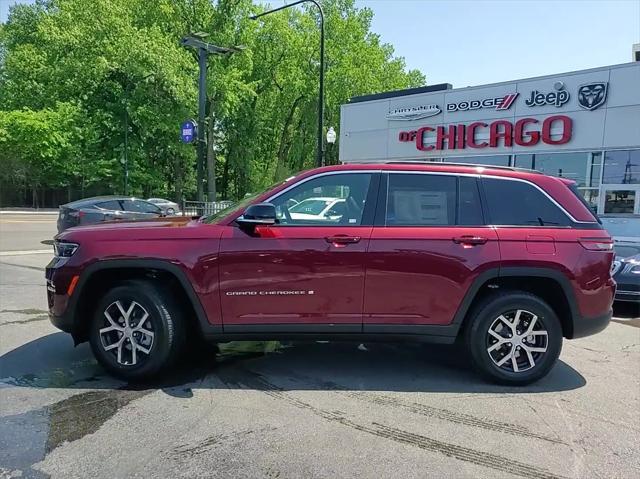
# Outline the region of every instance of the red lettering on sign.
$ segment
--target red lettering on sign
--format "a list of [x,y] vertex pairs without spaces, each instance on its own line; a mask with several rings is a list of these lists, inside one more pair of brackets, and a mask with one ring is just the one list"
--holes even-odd
[[[572,132],[572,119],[564,115],[557,115],[555,116],[549,117],[544,120],[542,130],[542,136],[543,142],[552,145],[558,145],[567,143],[570,140]],[[562,136],[556,140],[552,139],[551,134],[551,129],[554,123],[555,122],[562,122],[563,126]]]
[[[524,118],[517,121],[515,127],[515,131],[514,140],[517,145],[522,146],[532,146],[537,144],[540,138],[540,135],[538,131],[532,131],[524,132],[524,127],[530,124],[537,124],[539,120],[532,118]],[[523,139],[525,134],[530,138],[527,140]]]
[[424,133],[428,131],[436,131],[430,127],[423,127],[418,129],[416,133],[416,139],[415,137],[416,145],[417,149],[421,151],[429,151],[434,149],[436,147],[433,145],[424,145]]
[[455,149],[456,147],[455,141],[456,129],[455,125],[449,125],[447,134],[445,131],[445,127],[441,126],[437,127],[436,149],[440,150],[444,150],[444,142],[446,139],[448,149]]
[[[482,148],[489,147],[494,148],[502,146],[507,147],[512,147],[514,143],[519,146],[530,147],[542,142],[551,145],[559,145],[568,143],[572,136],[572,119],[564,115],[555,115],[547,118],[543,121],[541,131],[533,128],[527,130],[527,126],[539,124],[539,120],[532,118],[522,118],[513,125],[509,120],[496,120],[489,125],[483,122],[474,122],[467,126],[463,124],[438,126],[437,128],[426,126],[415,130],[399,132],[398,137],[399,141],[406,142],[415,141],[417,149],[421,151],[441,150],[448,149]],[[489,128],[489,141],[476,142],[476,131],[482,128]],[[426,132],[436,132],[435,144],[425,145],[424,138]],[[555,135],[556,139],[552,138],[551,129],[562,125],[562,131]]]
[[466,142],[469,147],[474,148],[483,148],[489,145],[487,142],[475,143],[475,132],[478,127],[482,127],[484,128],[488,126],[486,123],[480,122],[475,122],[467,127],[467,140]]
[[498,140],[502,138],[505,147],[511,147],[513,139],[513,127],[511,122],[502,120],[491,123],[490,128],[490,136],[489,147],[498,147]]

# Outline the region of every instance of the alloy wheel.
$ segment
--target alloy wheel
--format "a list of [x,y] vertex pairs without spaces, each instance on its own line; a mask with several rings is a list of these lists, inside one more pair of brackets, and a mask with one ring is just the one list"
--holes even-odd
[[154,340],[153,324],[149,319],[149,314],[143,306],[133,300],[125,307],[123,301],[117,300],[109,305],[103,312],[105,326],[99,330],[100,341],[104,351],[112,354],[118,364],[128,366],[137,365],[149,358]]
[[496,366],[507,371],[517,373],[529,370],[536,366],[547,352],[548,344],[548,333],[542,320],[535,314],[527,310],[519,309],[506,312],[497,317],[492,323],[487,332],[486,349],[489,356]]

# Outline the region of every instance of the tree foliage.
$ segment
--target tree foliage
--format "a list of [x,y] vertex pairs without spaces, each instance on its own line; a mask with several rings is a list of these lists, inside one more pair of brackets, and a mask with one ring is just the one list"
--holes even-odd
[[[253,22],[249,16],[266,8],[246,0],[91,0],[39,0],[34,4],[13,6],[7,22],[0,26],[0,160],[3,164],[0,180],[5,184],[21,177],[35,188],[75,188],[96,185],[105,192],[121,192],[124,174],[125,128],[127,124],[127,153],[131,193],[192,198],[195,190],[195,146],[180,144],[178,127],[184,119],[197,116],[197,63],[194,51],[183,48],[178,40],[191,32],[206,32],[208,41],[221,46],[244,45],[244,52],[226,57],[210,57],[207,84],[207,119],[208,155],[217,173],[219,198],[239,198],[295,171],[313,166],[316,140],[319,30],[317,12],[312,8],[291,8]],[[339,106],[352,96],[425,84],[422,73],[406,70],[403,59],[394,57],[393,48],[371,32],[372,11],[355,7],[354,0],[325,0],[326,51],[325,126],[339,127]],[[328,162],[337,162],[337,147],[328,152]]]

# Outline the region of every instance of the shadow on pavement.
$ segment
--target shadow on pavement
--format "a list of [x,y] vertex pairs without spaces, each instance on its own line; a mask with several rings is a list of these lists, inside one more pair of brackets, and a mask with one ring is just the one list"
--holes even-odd
[[[158,381],[145,384],[127,384],[111,377],[96,363],[87,344],[74,348],[69,334],[53,333],[25,344],[0,357],[0,388],[21,388],[52,388],[74,390],[71,395],[57,402],[26,412],[0,417],[0,464],[9,471],[19,471],[26,479],[47,477],[35,465],[60,445],[80,439],[97,431],[102,425],[130,402],[161,390],[171,397],[189,399],[197,389],[245,389],[263,391],[270,395],[299,390],[342,391],[349,396],[364,391],[448,392],[477,394],[530,393],[571,390],[584,386],[587,382],[580,374],[561,360],[547,377],[535,384],[522,388],[496,386],[485,382],[470,370],[465,355],[457,347],[405,343],[401,344],[337,342],[234,342],[221,345],[218,355],[213,349],[194,351],[177,367]],[[448,411],[425,406],[429,414],[452,414]],[[373,394],[375,401],[388,402],[393,400]]]
[[221,344],[218,355],[214,350],[192,352],[181,364],[157,381],[140,384],[127,384],[109,376],[95,361],[87,343],[74,348],[70,337],[63,333],[53,333],[25,344],[0,357],[0,381],[7,385],[41,388],[60,388],[146,390],[160,389],[173,396],[190,397],[192,388],[218,388],[252,387],[242,380],[250,369],[273,379],[285,389],[304,390],[340,389],[372,391],[483,393],[528,393],[572,390],[584,386],[586,382],[583,376],[566,363],[559,361],[547,377],[532,385],[522,388],[506,387],[488,383],[471,370],[466,354],[459,347],[414,343],[368,343],[364,345],[352,342],[302,342],[252,341]]

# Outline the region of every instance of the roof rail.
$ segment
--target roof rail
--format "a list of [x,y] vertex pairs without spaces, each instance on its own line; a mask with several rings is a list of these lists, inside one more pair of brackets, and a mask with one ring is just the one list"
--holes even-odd
[[416,164],[434,166],[458,166],[479,167],[497,169],[511,171],[516,171],[533,173],[544,174],[537,170],[518,167],[504,166],[472,163],[456,162],[434,162],[419,160],[390,160],[383,163],[386,164]]

